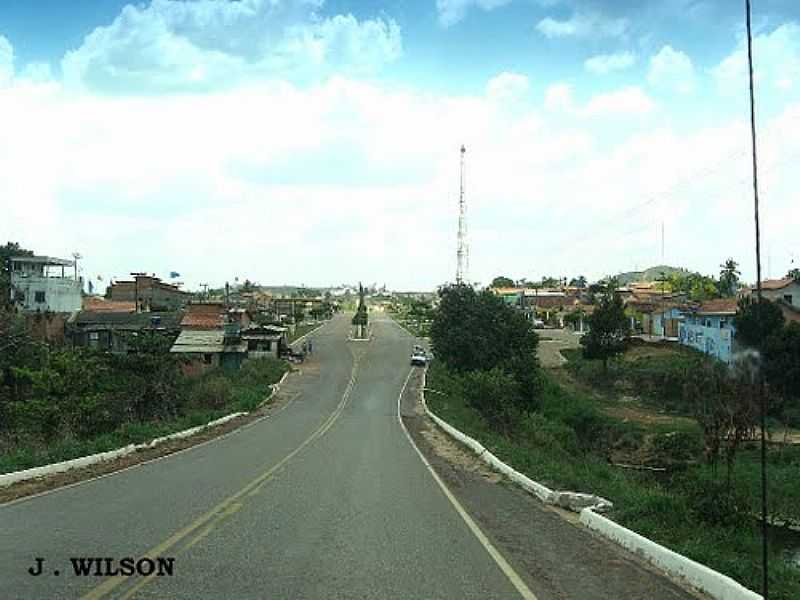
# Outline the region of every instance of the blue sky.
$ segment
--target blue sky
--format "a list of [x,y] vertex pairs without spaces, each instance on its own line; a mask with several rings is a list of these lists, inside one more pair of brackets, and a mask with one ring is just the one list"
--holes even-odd
[[[6,133],[0,141],[0,207],[9,218],[0,223],[0,236],[53,255],[83,254],[85,276],[121,276],[133,270],[183,273],[188,285],[243,276],[265,283],[325,284],[362,279],[401,288],[429,288],[453,277],[459,145],[466,142],[472,280],[485,283],[498,273],[533,279],[546,275],[595,277],[661,262],[660,223],[666,224],[666,261],[713,274],[728,255],[739,260],[746,278],[754,275],[747,173],[747,111],[742,2],[685,0],[429,0],[416,2],[308,0],[88,1],[76,2],[7,0],[0,5],[0,120]],[[764,236],[770,276],[779,276],[800,257],[796,233],[800,219],[792,161],[800,151],[800,7],[794,0],[755,0],[754,13],[758,105],[764,168]]]

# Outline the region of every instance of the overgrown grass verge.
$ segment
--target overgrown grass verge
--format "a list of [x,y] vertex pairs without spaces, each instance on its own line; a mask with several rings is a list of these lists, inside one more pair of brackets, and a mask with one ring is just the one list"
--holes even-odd
[[288,339],[289,343],[293,343],[294,341],[307,334],[321,327],[325,323],[301,323],[296,325],[295,329],[293,333],[289,334]]
[[[705,464],[694,464],[663,474],[622,469],[608,463],[608,454],[615,446],[640,444],[643,434],[641,424],[620,422],[603,413],[592,399],[576,390],[566,390],[544,374],[539,409],[527,415],[519,415],[514,430],[504,434],[492,428],[479,412],[464,402],[460,377],[450,372],[440,363],[433,363],[428,373],[428,387],[439,392],[426,395],[430,408],[442,418],[479,441],[502,460],[535,480],[557,489],[594,493],[614,501],[614,508],[609,516],[623,525],[675,551],[732,577],[751,589],[760,589],[760,549],[759,526],[749,515],[756,506],[757,470],[754,453],[745,451],[735,474],[734,494],[725,496],[726,502],[719,501],[720,484]],[[796,482],[800,466],[800,449],[787,448],[780,457],[771,456],[770,490],[777,513],[797,518],[800,487]],[[800,571],[786,562],[780,548],[773,544],[770,577],[772,597],[786,600],[800,598]]]
[[111,431],[83,439],[70,435],[47,443],[36,436],[22,432],[6,438],[4,446],[8,449],[0,454],[0,474],[36,467],[120,448],[130,444],[137,444],[207,423],[234,412],[250,412],[270,397],[272,384],[277,383],[289,367],[284,362],[269,358],[247,360],[238,372],[226,373],[220,370],[209,371],[197,378],[183,380],[178,390],[180,413],[170,418],[147,421],[128,421]]

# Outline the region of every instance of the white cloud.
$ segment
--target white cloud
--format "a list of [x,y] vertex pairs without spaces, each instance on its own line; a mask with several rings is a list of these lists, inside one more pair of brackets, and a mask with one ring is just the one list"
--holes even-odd
[[351,15],[339,15],[323,19],[314,12],[322,3],[318,0],[242,0],[238,2],[154,0],[147,6],[127,5],[110,25],[96,28],[77,49],[67,53],[62,61],[66,84],[111,92],[143,92],[205,90],[234,85],[244,80],[277,77],[305,80],[333,73],[369,73],[399,57],[403,51],[399,26],[392,20],[376,19],[359,21]]
[[592,117],[614,115],[645,115],[654,111],[656,104],[640,87],[632,86],[617,91],[599,94],[591,98],[587,104],[580,111],[581,116]]
[[530,84],[528,77],[524,75],[510,72],[504,72],[492,78],[487,84],[486,89],[487,96],[491,99],[497,102],[505,102],[518,100],[525,96],[529,90]]
[[[757,84],[784,91],[792,89],[792,82],[800,77],[800,25],[794,22],[790,22],[777,27],[773,31],[755,36],[753,40],[753,52],[754,74]],[[739,93],[747,87],[747,56],[746,39],[741,37],[735,50],[718,64],[711,72],[720,90],[726,93]]]
[[439,17],[440,24],[446,27],[453,25],[461,21],[465,16],[468,10],[473,7],[479,8],[485,11],[490,11],[503,6],[511,2],[511,0],[437,0],[436,5]]
[[12,45],[4,36],[0,35],[0,86],[11,82],[14,77],[14,53]]
[[636,60],[636,56],[631,52],[625,51],[620,53],[596,55],[584,61],[584,66],[586,70],[592,73],[600,75],[604,75],[614,71],[627,69],[635,64]]
[[559,20],[548,17],[537,22],[536,29],[547,38],[573,37],[621,37],[627,32],[629,25],[628,20],[623,18],[610,18],[596,12],[576,12],[568,20]]
[[563,83],[549,85],[545,92],[545,107],[549,110],[571,110],[573,106],[572,88],[569,84]]
[[686,94],[694,91],[695,83],[695,72],[693,64],[688,55],[680,51],[674,49],[669,45],[665,45],[659,52],[651,57],[647,78],[648,83],[655,88]]

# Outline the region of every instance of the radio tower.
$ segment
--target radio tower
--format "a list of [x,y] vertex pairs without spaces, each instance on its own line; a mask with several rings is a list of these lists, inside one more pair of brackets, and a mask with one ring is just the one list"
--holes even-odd
[[466,149],[462,143],[460,150],[460,186],[459,209],[458,234],[457,241],[457,262],[456,283],[464,283],[467,275],[469,259],[469,255],[466,237],[466,206],[464,194],[464,177],[465,155]]

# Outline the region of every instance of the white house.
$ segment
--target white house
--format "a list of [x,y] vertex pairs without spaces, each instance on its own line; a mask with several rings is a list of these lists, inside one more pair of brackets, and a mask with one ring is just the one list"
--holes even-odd
[[74,276],[75,263],[73,261],[43,256],[16,256],[10,258],[11,301],[24,312],[38,312],[69,313],[82,310],[82,282]]

